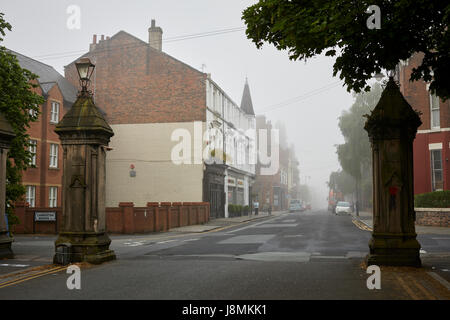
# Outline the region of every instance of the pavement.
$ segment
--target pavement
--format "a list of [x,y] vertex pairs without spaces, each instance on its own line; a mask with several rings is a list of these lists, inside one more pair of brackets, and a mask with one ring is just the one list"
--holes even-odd
[[[444,253],[450,258],[450,242],[441,234],[423,234],[420,241],[426,253],[420,254],[424,263],[424,268],[401,268],[381,267],[381,289],[368,290],[367,284],[368,276],[364,262],[371,233],[357,225],[353,216],[337,216],[324,210],[296,212],[296,213],[274,212],[272,216],[242,217],[229,219],[225,221],[213,220],[195,230],[182,231],[174,229],[164,233],[141,235],[113,235],[111,247],[117,255],[117,260],[96,266],[81,265],[81,290],[69,290],[66,284],[69,276],[66,272],[67,267],[41,266],[27,272],[22,267],[23,274],[0,276],[0,300],[29,299],[90,299],[221,300],[226,299],[263,300],[267,299],[286,300],[312,299],[327,300],[343,299],[392,300],[450,299],[450,281],[444,277],[450,273],[439,268],[449,261],[442,258]],[[53,250],[54,237],[19,237],[13,245],[13,249],[17,254],[32,253],[37,256]]]
[[[426,226],[416,225],[415,227],[417,235],[424,234],[432,234],[449,235],[450,237],[450,228],[448,227],[442,227]],[[353,217],[358,220],[365,225],[366,225],[368,229],[372,230],[373,228],[373,216],[372,212],[368,211],[360,211],[358,217],[354,211],[352,214]]]

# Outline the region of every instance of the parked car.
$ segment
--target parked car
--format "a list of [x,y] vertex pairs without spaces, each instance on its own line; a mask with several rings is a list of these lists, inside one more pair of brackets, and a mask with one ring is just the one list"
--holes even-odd
[[341,201],[337,203],[335,210],[335,214],[344,213],[351,214],[353,211],[353,206],[348,202]]
[[301,200],[293,199],[290,201],[289,208],[289,212],[293,212],[302,211],[304,210],[304,208],[302,204]]

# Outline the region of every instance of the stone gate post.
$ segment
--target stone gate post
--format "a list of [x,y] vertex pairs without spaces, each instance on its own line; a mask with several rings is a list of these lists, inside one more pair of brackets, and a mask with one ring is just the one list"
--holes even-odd
[[5,213],[6,213],[5,207],[6,205],[6,164],[8,149],[10,148],[10,144],[15,135],[11,126],[4,116],[0,112],[0,259],[7,258],[13,258],[13,252],[11,248],[12,239],[7,233],[7,225]]
[[115,254],[109,247],[111,241],[106,232],[105,201],[105,173],[106,147],[114,133],[93,101],[90,93],[84,87],[73,105],[56,127],[55,131],[60,137],[63,149],[62,214],[62,224],[55,246],[65,243],[70,243],[72,250],[72,262],[86,261],[92,263],[98,263],[115,259]]
[[372,147],[373,173],[373,230],[372,237],[369,243],[370,252],[367,258],[368,265],[420,266],[420,244],[416,239],[415,226],[413,166],[413,142],[418,128],[421,124],[420,118],[403,97],[395,81],[391,76],[377,105],[367,119],[365,127],[369,135]]

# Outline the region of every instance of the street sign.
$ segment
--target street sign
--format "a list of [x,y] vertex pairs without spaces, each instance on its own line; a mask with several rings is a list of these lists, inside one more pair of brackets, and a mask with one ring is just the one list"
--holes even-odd
[[56,221],[56,212],[35,212],[34,221]]

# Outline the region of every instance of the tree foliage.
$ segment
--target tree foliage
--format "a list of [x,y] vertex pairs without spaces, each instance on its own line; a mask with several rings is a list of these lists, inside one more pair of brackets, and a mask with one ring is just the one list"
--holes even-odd
[[335,171],[330,174],[330,175],[328,183],[328,187],[332,190],[337,191],[335,192],[340,192],[344,195],[348,195],[353,193],[355,185],[355,181],[353,177],[351,175],[344,171]]
[[[262,0],[244,10],[242,17],[247,26],[246,33],[259,49],[265,41],[272,44],[279,50],[287,50],[291,60],[304,60],[323,53],[327,56],[337,56],[332,73],[343,79],[349,91],[359,92],[363,89],[370,90],[367,81],[383,69],[393,71],[400,60],[405,60],[417,52],[424,52],[424,58],[421,65],[413,70],[410,80],[420,80],[431,81],[430,90],[445,100],[450,97],[450,39],[448,27],[450,20],[450,2],[440,0],[322,0],[318,1],[302,0]],[[377,5],[381,10],[381,29],[369,29],[366,24],[372,13],[366,12],[370,5]]]
[[[42,97],[30,90],[37,86],[34,80],[38,77],[26,69],[21,68],[15,56],[11,54],[5,47],[0,46],[0,111],[10,123],[16,136],[13,140],[10,148],[8,154],[6,178],[6,196],[7,212],[10,224],[17,223],[17,220],[12,211],[14,202],[20,199],[25,193],[25,188],[21,184],[22,172],[29,167],[32,154],[28,151],[29,143],[29,135],[26,133],[30,123],[37,120],[39,113],[39,105],[44,102]],[[11,31],[11,25],[3,19],[4,14],[0,12],[0,42],[2,42],[7,30]]]
[[357,181],[361,180],[362,170],[371,164],[371,152],[368,134],[364,129],[365,119],[364,115],[369,113],[376,105],[382,93],[381,84],[375,83],[370,92],[356,94],[355,101],[348,111],[344,111],[340,117],[338,125],[345,140],[344,144],[337,145],[337,152],[339,161],[343,170],[353,176]]

